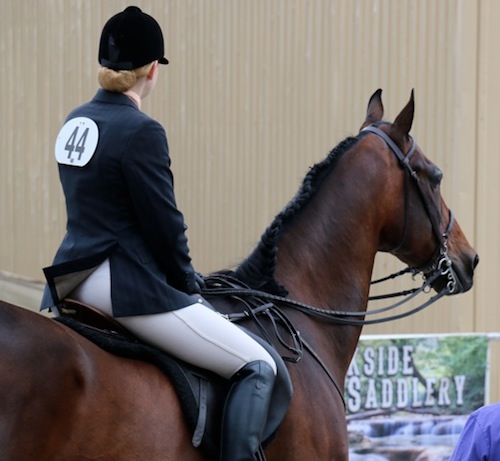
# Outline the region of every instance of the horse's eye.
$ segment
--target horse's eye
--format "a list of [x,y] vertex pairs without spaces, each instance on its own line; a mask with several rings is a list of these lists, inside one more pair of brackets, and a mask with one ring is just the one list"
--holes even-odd
[[438,168],[436,167],[432,173],[429,179],[430,179],[430,182],[433,187],[438,187],[441,183],[443,176],[443,175],[442,171]]

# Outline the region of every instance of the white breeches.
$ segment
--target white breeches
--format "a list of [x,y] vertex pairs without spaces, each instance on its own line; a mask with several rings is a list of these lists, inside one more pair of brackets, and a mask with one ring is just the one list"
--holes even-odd
[[[200,302],[174,311],[150,315],[143,315],[114,318],[121,324],[139,338],[186,362],[211,371],[227,379],[231,378],[235,373],[248,363],[259,360],[268,362],[276,373],[276,364],[268,352],[248,335],[235,325]],[[83,282],[71,293],[70,297],[90,305],[113,317],[111,297],[111,282],[109,260],[106,260]]]

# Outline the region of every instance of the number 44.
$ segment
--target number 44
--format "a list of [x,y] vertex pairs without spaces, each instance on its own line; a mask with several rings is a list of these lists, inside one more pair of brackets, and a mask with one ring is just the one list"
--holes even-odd
[[54,151],[57,162],[62,165],[67,165],[75,167],[82,167],[86,166],[95,154],[99,138],[99,132],[97,124],[91,119],[86,117],[76,117],[67,121],[61,129],[57,137]]
[[82,155],[85,150],[85,144],[89,130],[89,127],[85,128],[83,133],[75,144],[78,134],[79,128],[80,127],[76,126],[67,141],[65,145],[65,149],[68,153],[67,159],[68,158],[72,164],[74,160],[72,156],[73,152],[78,152],[78,160],[80,160]]

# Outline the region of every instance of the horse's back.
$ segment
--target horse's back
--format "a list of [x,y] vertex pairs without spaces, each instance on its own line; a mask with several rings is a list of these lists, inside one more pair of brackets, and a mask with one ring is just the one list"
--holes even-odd
[[[128,461],[134,459],[165,460],[182,459],[200,459],[190,446],[189,437],[184,425],[178,423],[183,415],[172,385],[154,366],[134,360],[119,358],[105,352],[59,323],[32,312],[0,301],[0,389],[0,457],[3,461],[103,459]],[[137,452],[131,452],[130,447],[137,447]]]

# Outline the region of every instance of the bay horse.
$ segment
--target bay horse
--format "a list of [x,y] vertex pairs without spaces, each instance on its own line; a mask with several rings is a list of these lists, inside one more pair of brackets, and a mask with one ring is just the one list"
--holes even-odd
[[[245,284],[251,294],[262,293],[278,305],[296,327],[307,349],[299,362],[287,364],[294,389],[291,404],[278,432],[265,449],[267,461],[343,461],[348,459],[348,442],[342,387],[364,323],[375,256],[378,251],[391,253],[409,266],[414,273],[422,272],[429,285],[442,295],[463,293],[471,288],[478,258],[440,194],[441,172],[423,153],[409,134],[414,114],[414,93],[393,123],[385,122],[380,89],[370,97],[365,120],[359,133],[342,141],[328,156],[309,171],[296,195],[267,228],[255,250],[231,273],[233,278]],[[77,461],[89,460],[208,461],[204,453],[193,447],[178,398],[170,381],[154,365],[111,355],[56,321],[2,302],[0,308],[0,460],[5,461]],[[230,310],[231,299],[208,290],[207,296],[216,308]]]

